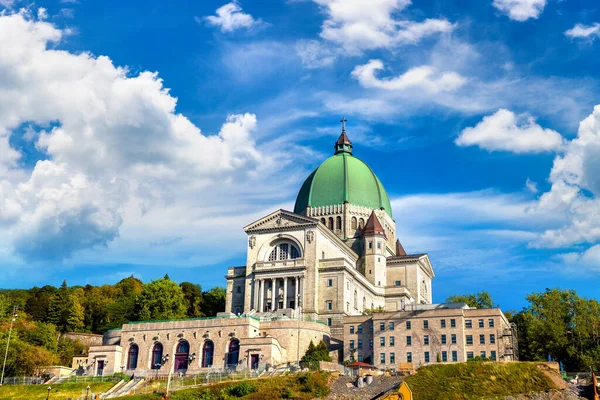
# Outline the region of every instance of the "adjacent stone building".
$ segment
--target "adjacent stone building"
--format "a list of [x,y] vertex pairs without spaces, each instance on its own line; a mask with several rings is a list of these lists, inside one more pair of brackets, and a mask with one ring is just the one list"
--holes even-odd
[[417,367],[424,364],[451,362],[463,362],[478,356],[496,361],[512,361],[517,359],[517,355],[515,331],[499,308],[483,309],[473,309],[462,303],[451,304],[417,305],[398,312],[384,312],[366,316],[346,317],[344,325],[344,359],[350,361],[362,361],[374,364],[380,368],[394,370],[399,363],[412,363]]

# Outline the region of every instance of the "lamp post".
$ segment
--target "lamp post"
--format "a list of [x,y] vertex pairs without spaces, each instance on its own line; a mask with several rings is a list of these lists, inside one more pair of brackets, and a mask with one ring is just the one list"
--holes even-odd
[[47,391],[47,395],[46,400],[50,399],[49,398],[49,396],[51,389],[51,388],[52,387],[48,386]]
[[9,346],[14,321],[16,320],[18,307],[16,305],[13,307],[13,311],[10,326],[8,338],[6,348],[5,354],[0,382],[0,387],[3,383],[4,376]]
[[86,400],[90,399],[89,398],[89,395],[90,387],[89,384],[86,388]]
[[125,366],[123,363],[122,365],[120,365],[121,373],[122,375],[125,368]]

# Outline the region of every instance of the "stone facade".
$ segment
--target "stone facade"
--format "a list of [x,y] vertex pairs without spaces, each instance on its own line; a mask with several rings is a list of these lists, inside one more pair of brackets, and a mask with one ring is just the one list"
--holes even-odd
[[441,304],[437,305],[418,305],[407,311],[378,313],[368,316],[346,317],[344,324],[344,359],[369,362],[382,369],[395,369],[398,363],[411,362],[417,367],[424,364],[444,362],[464,362],[473,357],[480,356],[499,361],[512,361],[517,359],[515,332],[499,308],[472,309],[463,304]]

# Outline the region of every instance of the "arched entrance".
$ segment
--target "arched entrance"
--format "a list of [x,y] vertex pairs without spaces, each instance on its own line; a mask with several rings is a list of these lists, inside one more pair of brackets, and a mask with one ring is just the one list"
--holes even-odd
[[152,369],[159,369],[162,365],[163,350],[163,346],[161,343],[157,342],[154,346],[152,351],[151,366]]
[[201,363],[202,368],[207,368],[212,367],[213,363],[214,349],[214,343],[209,340],[204,343],[202,351],[202,365]]
[[177,345],[175,357],[174,372],[185,372],[188,367],[189,354],[190,346],[188,341],[182,341]]
[[132,344],[129,349],[128,354],[127,370],[133,370],[137,368],[138,357],[139,349],[138,345],[134,344]]
[[232,339],[229,344],[228,350],[227,363],[229,367],[236,367],[237,365],[239,360],[239,356],[240,344],[238,339]]

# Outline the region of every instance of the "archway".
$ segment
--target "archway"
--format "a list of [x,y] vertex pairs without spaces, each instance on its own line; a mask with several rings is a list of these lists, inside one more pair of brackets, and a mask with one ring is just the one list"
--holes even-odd
[[213,363],[214,349],[214,344],[213,342],[209,340],[204,343],[202,351],[202,368],[207,368],[212,367]]
[[174,372],[184,372],[188,369],[189,352],[190,346],[187,341],[181,341],[177,346],[175,357]]
[[137,367],[139,349],[138,345],[134,344],[132,344],[129,349],[128,354],[128,356],[127,369],[132,370],[136,369]]
[[227,362],[228,366],[233,367],[237,366],[239,359],[239,355],[240,345],[239,340],[235,339],[232,339],[229,344]]
[[163,350],[163,346],[161,343],[157,342],[154,346],[152,351],[151,366],[152,369],[159,369],[162,365]]

